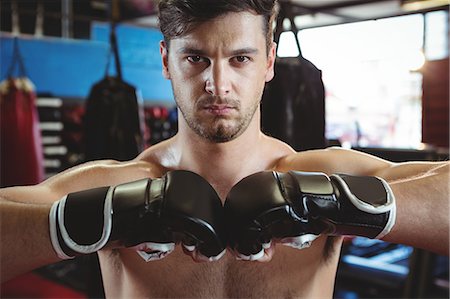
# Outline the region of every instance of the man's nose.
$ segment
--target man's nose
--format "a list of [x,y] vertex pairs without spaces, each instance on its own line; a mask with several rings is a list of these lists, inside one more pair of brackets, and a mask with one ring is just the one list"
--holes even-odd
[[214,96],[225,96],[229,94],[231,89],[230,73],[226,66],[222,64],[218,63],[217,64],[211,65],[209,73],[207,74],[205,90],[210,94]]

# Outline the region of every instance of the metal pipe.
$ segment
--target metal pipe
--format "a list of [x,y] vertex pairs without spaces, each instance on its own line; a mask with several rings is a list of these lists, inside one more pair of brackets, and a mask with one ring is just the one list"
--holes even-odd
[[72,0],[62,0],[62,9],[61,7],[62,13],[61,24],[62,28],[61,33],[62,31],[62,37],[65,38],[71,38],[73,35],[73,5]]

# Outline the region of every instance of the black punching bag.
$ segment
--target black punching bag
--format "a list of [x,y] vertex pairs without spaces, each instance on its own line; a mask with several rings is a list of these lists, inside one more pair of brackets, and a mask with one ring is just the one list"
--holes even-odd
[[141,100],[137,91],[133,86],[116,77],[111,77],[107,76],[92,87],[88,98],[85,105],[86,112],[84,118],[85,140],[85,160],[88,161],[102,159],[113,159],[121,161],[126,161],[134,158],[143,150],[142,123],[142,113]]
[[85,143],[85,160],[112,159],[123,161],[129,160],[134,158],[143,150],[144,146],[143,134],[144,124],[142,100],[136,88],[123,80],[122,75],[115,29],[114,24],[111,29],[111,49],[114,55],[117,77],[108,76],[109,60],[106,69],[106,74],[105,78],[98,82],[91,88],[90,93],[85,105],[86,112],[84,117]]
[[325,148],[327,144],[325,136],[325,91],[321,71],[312,63],[303,57],[297,34],[298,30],[294,21],[290,2],[280,2],[280,11],[274,36],[274,40],[278,45],[281,34],[284,30],[283,25],[285,18],[289,19],[299,53],[299,57],[291,57],[277,58],[275,64],[275,76],[273,80],[266,84],[262,102],[262,128],[264,133],[279,139],[291,145],[296,151]]
[[264,132],[289,144],[297,151],[323,148],[326,146],[325,131],[325,92],[320,70],[314,66],[311,62],[300,56],[301,57],[293,57],[277,58],[275,65],[275,76],[273,80],[267,84],[263,95],[262,108],[262,127]]

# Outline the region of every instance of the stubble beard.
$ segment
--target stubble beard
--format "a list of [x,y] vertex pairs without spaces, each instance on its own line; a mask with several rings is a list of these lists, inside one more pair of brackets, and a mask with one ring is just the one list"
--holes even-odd
[[220,99],[221,104],[227,103],[234,107],[239,112],[237,116],[231,119],[223,116],[216,116],[212,118],[205,119],[204,117],[201,117],[201,113],[195,113],[202,109],[203,105],[209,103],[213,103],[216,101],[212,96],[199,101],[190,109],[181,105],[179,101],[176,99],[177,106],[188,126],[199,136],[213,143],[224,143],[233,140],[241,135],[247,129],[259,107],[260,102],[256,102],[253,106],[248,107],[245,111],[241,112],[241,106],[239,101],[228,99]]

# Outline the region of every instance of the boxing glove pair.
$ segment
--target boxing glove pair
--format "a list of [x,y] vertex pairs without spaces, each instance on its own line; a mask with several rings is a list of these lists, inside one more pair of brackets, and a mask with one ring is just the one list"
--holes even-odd
[[189,171],[175,170],[158,179],[146,179],[111,187],[98,188],[69,194],[53,204],[50,213],[50,235],[53,246],[59,257],[66,259],[76,255],[92,253],[104,248],[134,247],[146,261],[160,259],[173,251],[177,243],[181,243],[186,251],[195,252],[211,261],[219,260],[228,245],[240,259],[256,260],[264,256],[264,251],[274,239],[292,247],[307,248],[317,236],[324,233],[334,235],[358,235],[373,238],[380,238],[389,232],[395,221],[395,201],[388,184],[380,178],[339,175],[328,176],[324,174],[292,171],[285,173],[266,171],[254,174],[243,179],[231,189],[223,206],[215,190],[200,176]]

